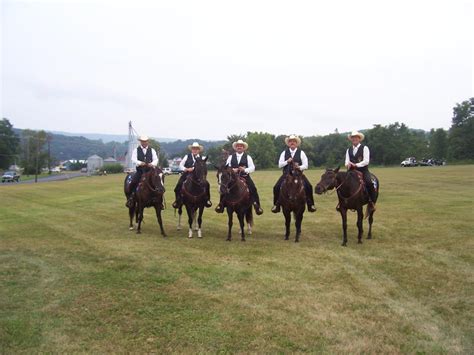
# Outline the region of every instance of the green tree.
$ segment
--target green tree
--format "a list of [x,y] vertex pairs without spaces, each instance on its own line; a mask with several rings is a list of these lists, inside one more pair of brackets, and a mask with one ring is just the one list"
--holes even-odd
[[449,142],[448,155],[450,159],[459,160],[474,159],[474,98],[464,101],[460,104],[458,103],[453,109],[452,125],[449,132]]
[[23,143],[21,159],[21,165],[24,169],[24,174],[28,175],[37,173],[39,174],[42,168],[47,166],[48,162],[48,154],[44,148],[47,142],[48,134],[44,131],[22,130],[22,139]]
[[232,144],[240,139],[244,141],[246,141],[247,138],[246,135],[238,134],[233,134],[228,136],[227,137],[227,142],[224,143],[223,148],[224,149],[231,153],[233,152]]
[[19,149],[19,139],[15,134],[13,130],[13,126],[7,118],[3,118],[0,122],[0,169],[8,169],[9,166],[16,161],[17,156]]
[[430,151],[431,157],[438,159],[444,159],[447,157],[448,147],[448,135],[446,131],[441,128],[435,129],[430,130]]
[[249,153],[252,157],[257,168],[262,169],[270,168],[275,167],[276,157],[277,153],[275,148],[274,141],[275,138],[272,134],[260,132],[247,132],[247,142],[249,145]]

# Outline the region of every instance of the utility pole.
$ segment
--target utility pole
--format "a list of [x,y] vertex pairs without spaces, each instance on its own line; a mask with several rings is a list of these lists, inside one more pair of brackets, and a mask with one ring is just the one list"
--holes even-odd
[[50,146],[51,142],[51,138],[52,138],[50,134],[47,135],[48,149],[48,174],[51,175],[51,148]]
[[36,184],[38,180],[38,176],[39,158],[39,136],[37,136],[36,139],[36,156],[35,173],[35,182]]

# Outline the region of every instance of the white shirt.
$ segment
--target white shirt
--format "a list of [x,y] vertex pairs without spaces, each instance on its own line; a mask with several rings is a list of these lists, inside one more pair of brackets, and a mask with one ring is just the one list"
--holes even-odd
[[[184,171],[185,167],[185,164],[188,158],[188,155],[185,155],[181,161],[179,165],[179,169],[180,171]],[[195,156],[194,157],[191,153],[191,155],[193,158],[193,163],[197,160],[194,158],[200,157],[200,154],[198,154]]]
[[[363,156],[363,160],[360,162],[355,164],[356,166],[360,168],[369,165],[370,159],[370,152],[368,147],[364,145]],[[353,149],[353,155],[355,156],[361,144],[359,143],[356,147],[348,148],[346,152],[346,156],[345,163],[346,167],[348,167],[350,161],[349,154],[349,149]]]
[[[299,167],[301,171],[308,169],[308,159],[305,153],[301,149],[301,159],[302,163]],[[279,161],[279,165],[278,163],[279,168],[283,168],[288,165],[288,163],[285,159],[285,152],[287,151],[283,151],[280,156]],[[290,147],[290,153],[292,158],[293,158],[295,154],[297,149],[292,150]]]
[[[142,150],[145,156],[146,154],[148,149],[151,149],[152,153],[152,161],[151,163],[155,168],[158,164],[158,157],[156,151],[152,148],[148,146],[149,147],[145,148],[141,146],[139,146],[138,149],[142,149]],[[132,155],[131,159],[132,163],[136,165],[136,166],[140,166],[141,163],[145,163],[143,162],[138,160],[137,157],[137,149],[134,149],[132,153]]]
[[[244,169],[245,173],[249,174],[255,171],[255,166],[253,160],[250,155],[247,154],[247,159],[248,167]],[[236,151],[237,162],[240,163],[240,161],[244,153],[237,153]],[[232,155],[230,155],[227,160],[226,165],[227,166],[231,166]]]

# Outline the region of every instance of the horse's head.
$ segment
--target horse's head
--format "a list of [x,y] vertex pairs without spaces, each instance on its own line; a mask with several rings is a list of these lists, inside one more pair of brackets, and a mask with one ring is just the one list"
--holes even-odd
[[220,192],[223,196],[224,195],[228,194],[230,191],[230,187],[235,180],[236,179],[236,175],[231,167],[222,167],[218,169],[218,183],[220,187]]
[[156,192],[162,195],[165,191],[164,184],[164,175],[162,171],[159,167],[155,167],[157,168],[152,168],[149,173],[148,178],[150,183],[150,187]]
[[292,202],[296,201],[304,187],[304,183],[301,169],[296,168],[296,165],[292,162],[288,165],[290,165],[288,173],[285,178],[284,182],[285,186],[285,194],[288,200]]
[[339,172],[340,167],[335,168],[337,169],[326,169],[326,171],[322,174],[321,179],[318,183],[315,188],[315,193],[320,195],[329,190],[331,190],[335,188],[337,183],[336,177],[338,172]]
[[193,179],[199,183],[207,179],[207,161],[208,157],[203,158],[197,158],[195,162],[193,173]]

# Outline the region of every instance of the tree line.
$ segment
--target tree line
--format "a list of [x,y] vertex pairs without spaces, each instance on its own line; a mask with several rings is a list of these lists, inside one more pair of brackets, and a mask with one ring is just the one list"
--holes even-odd
[[[451,128],[447,130],[440,128],[429,131],[411,129],[403,123],[396,122],[388,125],[374,125],[371,129],[361,130],[365,135],[365,143],[371,148],[371,163],[378,165],[397,165],[406,157],[445,159],[451,162],[474,162],[474,97],[454,105]],[[73,137],[48,133],[44,131],[16,130],[7,118],[0,120],[0,169],[7,169],[11,164],[16,163],[32,174],[36,169],[40,169],[60,160],[73,159],[86,159],[91,155],[96,154],[105,158],[111,156],[120,157],[126,154],[128,143],[111,142],[105,143],[100,140],[92,140],[81,137]],[[231,151],[231,143],[241,138],[249,143],[249,151],[259,169],[274,168],[281,152],[285,148],[284,135],[274,135],[269,133],[250,131],[242,135],[229,135],[225,141],[205,141],[197,139],[206,149],[205,153],[213,164],[218,164],[221,158],[223,149]],[[301,148],[305,151],[312,166],[335,166],[343,163],[345,151],[350,145],[346,133],[336,132],[322,136],[303,136]],[[160,160],[166,167],[168,158],[186,155],[188,146],[194,139],[162,143],[151,140],[151,145],[160,153]]]

